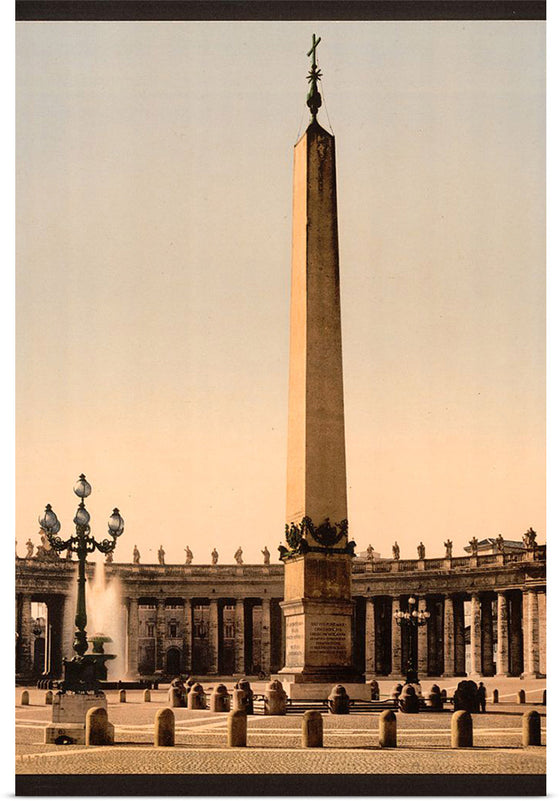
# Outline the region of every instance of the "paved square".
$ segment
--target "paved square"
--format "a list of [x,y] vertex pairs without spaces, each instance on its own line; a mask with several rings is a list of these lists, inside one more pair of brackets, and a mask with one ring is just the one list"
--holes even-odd
[[[119,703],[117,692],[107,692],[109,720],[115,725],[115,745],[108,747],[60,746],[44,744],[44,729],[51,716],[51,707],[44,704],[45,691],[30,688],[30,706],[16,706],[16,774],[162,773],[333,774],[346,773],[367,774],[371,773],[540,774],[545,773],[545,747],[521,747],[521,721],[524,712],[535,709],[542,715],[543,745],[546,741],[546,707],[540,704],[544,682],[524,682],[529,703],[522,705],[514,703],[519,683],[510,680],[501,686],[502,704],[488,704],[487,713],[473,716],[474,748],[458,750],[450,748],[451,712],[397,715],[398,749],[381,749],[378,744],[379,713],[342,716],[324,715],[324,748],[304,750],[301,746],[301,714],[291,714],[281,717],[249,716],[247,749],[233,749],[226,746],[226,714],[175,709],[176,745],[172,748],[154,748],[153,743],[154,718],[157,710],[168,704],[166,690],[152,691],[151,703],[143,703],[141,691],[128,691],[126,704]],[[382,682],[381,693],[389,692],[392,682]],[[22,694],[19,687],[16,696],[18,703]],[[490,680],[488,684],[490,692],[494,685]]]

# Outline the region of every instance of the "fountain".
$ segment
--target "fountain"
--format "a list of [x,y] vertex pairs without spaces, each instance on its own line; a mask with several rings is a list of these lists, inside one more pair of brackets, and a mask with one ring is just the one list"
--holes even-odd
[[115,682],[123,678],[125,670],[125,640],[123,628],[123,622],[119,614],[121,607],[121,594],[119,582],[115,577],[108,580],[105,563],[101,561],[96,563],[94,577],[88,581],[87,606],[88,620],[95,634],[89,638],[92,648],[91,656],[95,656],[98,666],[98,677],[101,682]]
[[110,660],[116,659],[116,654],[106,654],[104,651],[104,643],[112,643],[112,638],[100,633],[98,633],[87,639],[92,645],[92,652],[89,656],[91,660],[95,662],[96,675],[99,681],[107,681],[108,675],[108,668],[106,663]]

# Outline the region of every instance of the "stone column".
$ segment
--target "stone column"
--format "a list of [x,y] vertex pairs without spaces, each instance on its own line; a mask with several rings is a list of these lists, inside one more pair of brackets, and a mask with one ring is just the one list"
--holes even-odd
[[268,676],[271,671],[271,627],[270,602],[270,598],[262,598],[262,613],[261,636],[261,670]]
[[464,602],[461,596],[454,601],[455,625],[455,676],[466,676],[465,661],[465,631],[464,608]]
[[71,596],[65,595],[63,600],[62,621],[62,657],[70,660],[74,654],[73,649],[75,609],[75,602]]
[[547,671],[546,662],[546,591],[539,591],[538,596],[539,626],[539,673],[541,676],[545,676]]
[[156,672],[162,672],[164,669],[164,642],[166,635],[165,604],[165,599],[158,599],[156,607],[156,630],[155,653],[155,662]]
[[237,599],[235,609],[235,646],[234,669],[234,673],[240,675],[245,673],[245,657],[244,604],[244,599]]
[[192,670],[192,607],[190,598],[186,598],[184,601],[183,639],[183,658],[184,670],[188,675]]
[[365,668],[366,678],[369,678],[376,673],[375,648],[375,604],[373,598],[366,598],[365,615]]
[[469,675],[478,677],[481,676],[482,670],[481,625],[481,614],[480,597],[476,592],[471,595],[471,615],[470,638],[471,671]]
[[21,596],[21,607],[19,632],[19,657],[18,674],[24,677],[31,677],[33,666],[33,655],[32,651],[33,645],[32,625],[31,602],[31,594],[24,592]]
[[[526,665],[524,663],[524,654],[523,619],[526,617],[525,602],[522,591],[514,590],[508,594],[508,629],[509,651],[509,674],[512,676],[521,676]],[[521,614],[525,611],[525,615]]]
[[[428,625],[426,624],[423,626],[419,626],[417,630],[417,658],[418,672],[419,676],[427,676],[428,670]],[[426,598],[419,598],[418,607],[418,611],[426,610]]]
[[[530,641],[529,628],[529,624],[528,591],[522,591],[521,597],[520,633],[522,645],[522,657],[523,663],[521,675],[524,676],[527,671],[528,673],[529,657],[529,645]],[[525,558],[527,558],[527,551],[525,554]]]
[[400,597],[395,597],[392,602],[391,632],[392,638],[392,658],[391,673],[396,676],[402,676],[402,649],[401,630],[395,619],[395,612],[400,611]]
[[482,675],[487,676],[494,675],[493,650],[493,628],[492,599],[486,594],[481,597],[481,619],[482,641],[481,668]]
[[128,626],[127,637],[128,641],[127,656],[127,676],[135,679],[138,675],[138,637],[139,627],[138,600],[135,598],[129,598],[128,603]]
[[509,671],[509,649],[508,626],[508,619],[507,598],[505,592],[497,592],[497,642],[496,665],[496,676],[507,676]]
[[51,597],[47,602],[49,633],[49,661],[48,666],[49,676],[56,679],[62,677],[63,627],[63,609],[64,595],[57,594]]
[[218,674],[219,668],[219,626],[218,603],[217,599],[211,599],[209,607],[209,667],[208,672],[215,675]]
[[524,671],[524,678],[537,678],[540,672],[539,655],[539,626],[538,603],[538,596],[536,590],[529,590],[527,593],[527,622],[524,621],[524,638],[527,642],[527,662]]
[[454,605],[452,596],[446,595],[444,599],[443,622],[443,676],[455,676],[455,634]]
[[49,678],[53,678],[51,671],[51,653],[53,636],[52,638],[52,627],[50,605],[48,601],[45,601],[46,613],[45,640],[45,655],[44,672]]

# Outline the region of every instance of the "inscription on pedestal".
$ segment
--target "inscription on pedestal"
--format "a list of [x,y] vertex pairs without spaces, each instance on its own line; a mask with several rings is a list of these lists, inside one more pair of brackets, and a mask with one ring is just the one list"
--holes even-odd
[[309,654],[312,658],[318,655],[323,655],[327,654],[332,658],[337,660],[341,659],[344,660],[347,656],[347,626],[343,621],[323,620],[311,620],[308,642],[309,646]]
[[297,618],[288,618],[286,621],[286,664],[289,666],[299,666],[303,664],[304,660],[303,646],[304,640],[303,618],[299,617]]

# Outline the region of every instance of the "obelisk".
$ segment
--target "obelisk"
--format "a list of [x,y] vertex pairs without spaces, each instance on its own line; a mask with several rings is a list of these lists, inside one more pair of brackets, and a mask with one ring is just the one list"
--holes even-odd
[[[354,544],[348,541],[340,292],[336,192],[335,139],[317,121],[317,113],[322,101],[317,85],[321,75],[316,63],[317,40],[313,35],[312,64],[308,79],[311,85],[307,101],[312,116],[310,124],[294,148],[292,269],[291,296],[286,545],[279,548],[285,565],[285,587],[282,607],[285,618],[286,648],[285,666],[279,673],[291,698],[326,698],[334,683],[353,684],[363,681],[352,664],[352,633],[351,564]],[[355,698],[363,695],[354,689]]]

